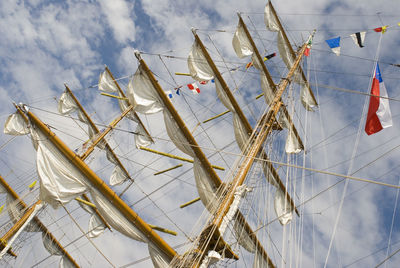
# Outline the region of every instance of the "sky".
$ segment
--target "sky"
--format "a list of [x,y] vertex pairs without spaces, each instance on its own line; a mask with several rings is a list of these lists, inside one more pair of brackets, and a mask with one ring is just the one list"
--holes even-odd
[[[16,111],[12,102],[26,104],[73,150],[87,140],[86,127],[70,118],[57,115],[57,101],[67,83],[101,129],[119,115],[117,101],[101,95],[97,88],[98,78],[106,64],[124,89],[139,65],[133,51],[139,51],[165,91],[181,86],[181,96],[175,94],[171,100],[210,161],[227,169],[217,172],[222,180],[229,180],[229,171],[239,153],[234,138],[231,114],[226,115],[209,123],[198,123],[226,110],[217,98],[213,84],[200,85],[201,94],[193,95],[185,86],[194,81],[188,76],[176,76],[175,72],[188,72],[186,59],[193,41],[191,27],[195,28],[253,126],[266,107],[262,98],[255,100],[255,96],[261,93],[258,70],[251,68],[246,71],[244,67],[249,59],[238,59],[234,53],[231,41],[238,21],[236,13],[240,11],[262,55],[276,52],[276,34],[265,30],[262,14],[266,1],[156,1],[152,0],[132,1],[117,0],[111,1],[22,1],[2,0],[0,4],[0,122]],[[400,95],[398,83],[400,68],[389,64],[399,64],[399,6],[392,1],[340,1],[280,0],[273,3],[295,48],[304,42],[312,30],[317,29],[310,56],[304,59],[303,66],[320,106],[313,112],[306,112],[298,100],[299,88],[294,83],[283,96],[306,146],[306,154],[288,155],[283,152],[286,130],[271,134],[265,149],[272,160],[396,185],[400,184],[398,176]],[[169,159],[135,149],[132,132],[137,124],[124,119],[108,139],[136,182],[121,196],[145,221],[177,231],[178,237],[159,234],[182,255],[187,245],[177,247],[196,235],[208,216],[200,202],[180,210],[179,205],[197,197],[191,163],[182,163],[183,167],[156,177],[155,172],[180,164],[177,160]],[[291,224],[285,227],[276,222],[267,225],[257,234],[278,267],[324,267],[344,188],[344,182],[325,190],[343,178],[276,164],[281,177],[288,185],[296,204],[307,202],[299,207],[301,217],[296,216]],[[349,180],[340,215],[340,219],[326,267],[374,267],[400,247],[399,221],[397,203],[398,190],[390,187]],[[146,244],[128,239],[114,230],[92,240],[97,249],[83,236],[79,227],[86,231],[89,217],[74,201],[67,205],[68,214],[62,209],[55,210],[48,206],[39,216],[82,267],[110,267],[109,261],[118,267],[150,267]],[[16,137],[0,134],[0,173],[27,203],[32,204],[38,194],[38,189],[29,192],[28,187],[37,177],[34,151],[29,136]],[[393,126],[371,136],[365,135],[364,128],[368,96],[344,91],[369,92],[376,59],[380,62],[381,72],[390,98]],[[254,188],[240,207],[253,227],[262,226],[274,219],[272,192],[256,165],[246,183]],[[2,263],[5,267],[53,267],[59,260],[57,256],[48,257],[37,233],[24,233],[15,248],[19,254],[17,259],[6,258]],[[156,142],[151,148],[187,157],[174,146],[166,134],[161,114],[140,116]],[[107,181],[112,169],[103,152],[97,149],[87,162],[101,178]],[[266,63],[276,83],[288,72],[277,55]],[[341,56],[335,56],[324,40],[341,36]],[[348,35],[366,30],[365,48],[358,48]],[[233,267],[252,267],[251,256],[236,246],[236,250],[244,255]],[[10,226],[8,214],[3,212],[0,216],[3,234]],[[387,267],[396,267],[400,257],[396,255],[387,261]],[[385,35],[372,30],[383,25],[390,25]],[[122,193],[129,183],[113,188],[117,193]],[[240,66],[236,73],[228,70]],[[2,195],[0,200],[4,205],[6,197]]]

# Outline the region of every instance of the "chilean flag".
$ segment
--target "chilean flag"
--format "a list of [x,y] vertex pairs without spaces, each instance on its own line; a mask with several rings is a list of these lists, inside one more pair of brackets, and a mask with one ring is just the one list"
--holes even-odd
[[[369,135],[376,133],[385,128],[392,126],[392,120],[387,92],[382,78],[378,63],[377,63],[375,71],[375,75],[372,82],[371,95],[377,95],[375,96],[370,96],[370,100],[368,113],[365,128],[365,132]],[[386,99],[377,97],[376,96],[386,97]]]

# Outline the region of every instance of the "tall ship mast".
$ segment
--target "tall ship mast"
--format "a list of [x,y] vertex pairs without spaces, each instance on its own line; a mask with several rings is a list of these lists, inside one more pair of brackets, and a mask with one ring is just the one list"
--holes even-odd
[[[397,176],[396,112],[398,103],[395,73],[400,70],[396,55],[387,55],[398,26],[394,16],[364,12],[354,18],[354,13],[333,8],[317,11],[316,7],[290,12],[277,2],[251,3],[238,12],[225,4],[224,12],[217,2],[212,12],[203,13],[208,7],[199,5],[200,13],[192,12],[192,27],[182,27],[180,35],[171,30],[187,15],[177,12],[173,18],[168,14],[176,8],[149,7],[144,1],[131,6],[119,0],[113,7],[102,3],[97,6],[105,15],[101,25],[113,25],[113,38],[126,46],[122,51],[117,45],[105,52],[110,58],[121,52],[117,65],[106,60],[71,76],[64,76],[67,82],[34,94],[14,95],[3,114],[5,135],[1,135],[0,198],[0,262],[3,267],[255,267],[375,267],[395,265],[400,257],[397,242],[397,205],[400,188]],[[115,22],[124,22],[126,29],[141,29],[142,40],[133,40]],[[72,60],[79,54],[83,62],[90,54],[80,54],[79,49],[59,57]],[[87,26],[75,26],[85,34],[96,29],[89,19]],[[137,13],[134,27],[126,12],[134,7]],[[76,41],[72,39],[57,47],[68,46]],[[98,46],[102,42],[96,37],[92,39]],[[43,9],[51,13],[52,9],[44,4]],[[63,8],[77,7],[73,2]],[[158,29],[151,35],[146,29]],[[83,9],[96,6],[81,4]],[[88,19],[96,15],[87,12]],[[41,8],[27,5],[27,9]]]

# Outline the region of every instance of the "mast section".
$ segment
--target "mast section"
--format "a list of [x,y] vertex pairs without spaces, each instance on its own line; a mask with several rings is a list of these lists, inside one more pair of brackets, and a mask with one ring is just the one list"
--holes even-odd
[[[70,95],[80,110],[86,118],[88,122],[88,123],[95,132],[95,134],[101,133],[97,127],[92,120],[78,100],[66,84],[65,86],[66,90]],[[130,180],[132,180],[128,172],[114,152],[110,145],[104,140],[104,142],[106,149],[110,152],[117,163],[118,165]],[[80,157],[84,159],[88,156],[87,152]]]
[[[276,86],[272,79],[272,78],[262,59],[260,54],[249,31],[240,14],[238,12],[239,21],[250,43],[257,58],[258,62],[260,62],[262,67],[263,72],[267,79],[269,86],[273,91],[275,93],[277,89],[276,88],[277,84]],[[287,110],[285,105],[282,105],[281,109],[288,121],[293,132],[301,147],[302,148],[304,149],[304,146],[300,137],[293,123]],[[293,50],[290,46],[290,48],[293,53],[293,57],[295,58],[295,55]],[[298,215],[298,212],[296,208],[296,212]]]
[[[225,93],[226,94],[239,117],[241,121],[245,127],[248,135],[251,136],[253,130],[250,124],[244,114],[226,83],[202,42],[195,31],[193,31],[194,36],[196,41],[199,45],[205,57],[213,72],[220,83]],[[285,186],[282,182],[277,172],[270,162],[268,162],[268,158],[264,150],[261,153],[261,157],[267,160],[267,166],[269,170],[272,174],[278,184],[280,188],[285,194],[288,202],[289,202],[296,212],[298,216],[299,215],[298,211],[295,205],[293,200],[287,192],[287,190]],[[268,81],[271,80],[271,84],[275,90],[275,85],[264,64],[262,65],[265,70]],[[254,42],[253,44],[260,61],[261,59],[260,55],[255,47]],[[297,134],[297,130],[295,133]]]
[[[276,12],[274,7],[273,6],[271,1],[269,0],[268,3],[274,16],[277,18],[278,27],[279,27],[286,44],[288,44],[289,52],[294,60],[296,56],[295,52],[290,44],[290,42],[279,19]],[[298,68],[303,80],[306,84],[306,85],[310,90],[310,94],[314,102],[318,105],[313,92],[312,91],[303,71],[302,68]]]
[[145,221],[140,218],[138,214],[134,211],[100,178],[83,162],[83,160],[70,149],[38,118],[30,111],[24,111],[19,107],[16,109],[22,114],[28,116],[32,124],[36,125],[38,128],[60,152],[62,154],[90,181],[91,185],[109,200],[113,205],[117,209],[123,214],[126,219],[134,225],[145,235],[149,242],[150,242],[169,258],[170,262],[177,254],[174,249],[167,244]]
[[[131,105],[132,105],[129,100],[130,99],[127,99],[125,94],[121,88],[120,87],[113,75],[107,66],[106,65],[105,69],[110,76],[114,82],[121,96],[126,99],[130,106]],[[135,119],[137,119],[139,124],[142,126],[143,130],[144,130],[151,141],[153,144],[154,142],[154,141],[138,115],[135,110],[133,112]]]
[[212,167],[212,166],[202,151],[192,135],[186,126],[184,122],[172,104],[169,100],[159,84],[145,62],[140,56],[140,54],[136,54],[137,59],[138,58],[139,62],[143,67],[149,78],[154,88],[156,89],[159,96],[164,104],[175,120],[180,129],[184,135],[195,154],[202,164],[202,165],[207,171],[215,186],[218,187],[222,184],[220,179]]
[[[39,219],[36,215],[33,219],[33,220],[37,225],[42,232],[45,233],[58,248],[62,253],[75,267],[79,268],[79,266],[72,257],[64,248],[52,234],[47,228]],[[14,200],[18,201],[22,208],[27,208],[27,206],[25,203],[11,187],[5,180],[1,175],[0,178],[0,184],[4,187],[7,192]],[[5,242],[8,240],[3,237],[1,241]]]
[[[282,104],[281,97],[284,91],[289,83],[291,78],[299,64],[307,44],[306,42],[299,51],[295,62],[289,72],[286,78],[280,81],[279,87],[273,100],[269,110],[264,113],[259,120],[255,129],[253,132],[252,137],[254,140],[248,152],[240,166],[238,172],[233,179],[231,188],[229,188],[228,192],[219,205],[216,213],[210,225],[205,228],[202,233],[208,234],[208,237],[212,237],[219,232],[218,230],[221,225],[226,214],[227,214],[234,199],[234,194],[239,186],[242,186],[247,175],[257,155],[260,151],[263,144],[271,130],[276,117]],[[200,242],[197,249],[201,255],[200,259],[194,263],[192,263],[192,267],[198,267],[203,261],[208,251],[213,249],[209,246],[210,241],[207,239]]]
[[[159,96],[169,111],[176,121],[176,122],[188,141],[189,144],[205,168],[212,179],[215,186],[219,188],[222,184],[222,182],[214,170],[206,157],[200,148],[176,110],[165,94],[161,87],[144,61],[140,56],[140,54],[136,54],[140,64],[143,66],[145,71],[150,79],[153,86],[156,90]],[[252,230],[250,226],[246,221],[243,215],[238,211],[236,215],[240,222],[243,226],[247,233],[255,244],[257,249],[261,252],[262,256],[266,259],[268,263],[272,263],[268,255]],[[234,258],[238,258],[231,250],[227,250],[224,254],[232,254],[231,257]],[[229,247],[224,241],[223,244]],[[245,118],[243,114],[241,115]]]

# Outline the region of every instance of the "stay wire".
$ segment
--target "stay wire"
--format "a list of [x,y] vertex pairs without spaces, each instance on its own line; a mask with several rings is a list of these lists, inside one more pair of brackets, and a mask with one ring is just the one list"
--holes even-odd
[[[339,222],[344,201],[349,182],[349,180],[345,180],[345,184],[342,193],[341,201],[339,207],[333,230],[326,257],[324,265],[324,268],[326,268],[328,261],[330,253],[335,236],[336,232]],[[357,151],[361,133],[363,123],[361,119],[363,118],[367,108],[367,103],[368,99],[366,97],[364,104],[358,128],[357,138],[356,139],[350,163],[347,174],[349,175],[351,173],[353,166],[354,161],[353,160],[355,156]],[[376,62],[378,61],[379,55],[382,38],[383,35],[381,35],[379,41],[377,50],[375,58]],[[372,84],[372,80],[371,78],[370,85]]]

